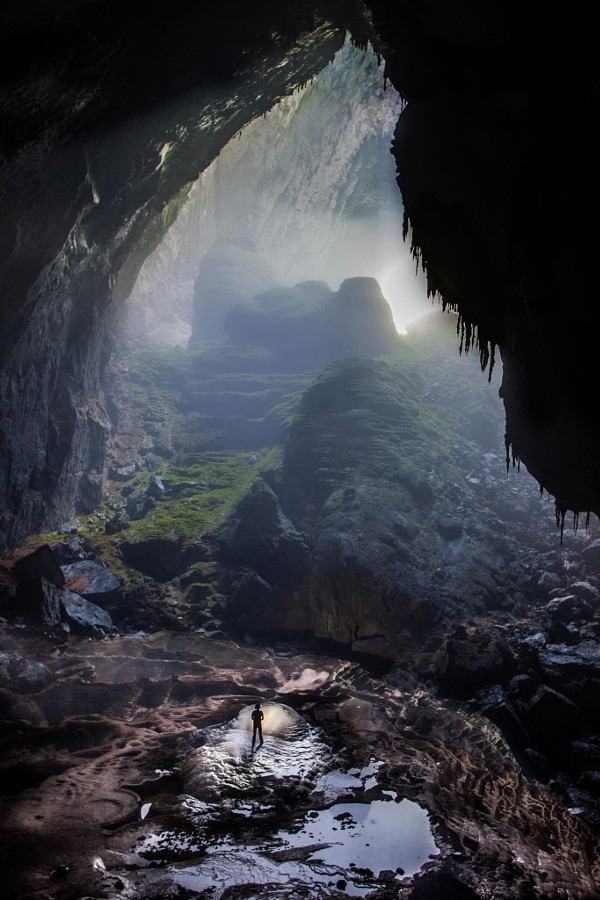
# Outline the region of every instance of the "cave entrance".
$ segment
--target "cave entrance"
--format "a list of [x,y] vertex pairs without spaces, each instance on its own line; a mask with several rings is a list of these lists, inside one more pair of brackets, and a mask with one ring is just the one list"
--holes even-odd
[[370,276],[377,279],[392,309],[396,329],[402,333],[409,322],[431,310],[423,274],[418,271],[402,236],[403,209],[391,149],[394,128],[402,109],[402,100],[391,85],[387,85],[373,48],[360,49],[348,38],[329,64],[315,78],[241,129],[192,185],[178,215],[155,250],[146,259],[124,308],[119,327],[123,334],[163,346],[186,346],[189,340],[209,340],[222,337],[224,316],[233,305],[250,299],[264,289],[323,279],[333,290],[347,277]]

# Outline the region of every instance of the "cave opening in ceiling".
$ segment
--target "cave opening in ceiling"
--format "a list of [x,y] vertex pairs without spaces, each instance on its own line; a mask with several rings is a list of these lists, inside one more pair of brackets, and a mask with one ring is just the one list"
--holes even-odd
[[372,47],[358,48],[348,36],[329,64],[310,81],[243,128],[196,179],[167,234],[144,263],[123,310],[120,332],[164,345],[186,345],[191,335],[194,341],[223,337],[225,315],[237,303],[247,301],[263,290],[320,279],[335,291],[344,279],[356,276],[376,277],[390,305],[397,331],[404,332],[408,323],[432,310],[422,271],[418,271],[402,236],[403,210],[391,149],[394,129],[403,104],[394,87],[385,84],[382,66]]

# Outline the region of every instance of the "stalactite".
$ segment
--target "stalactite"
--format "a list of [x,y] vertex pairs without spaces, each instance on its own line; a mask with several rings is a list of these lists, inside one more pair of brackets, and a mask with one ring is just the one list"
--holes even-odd
[[[496,358],[496,345],[494,341],[490,341],[486,343],[487,348],[488,348],[486,365],[488,366],[488,383],[491,383],[492,376],[494,369]],[[482,367],[485,371],[485,368],[482,364]]]
[[563,545],[564,524],[565,520],[566,510],[561,507],[557,502],[555,508],[556,524],[560,531],[560,544]]
[[[412,233],[412,224],[406,210],[404,208],[402,230],[404,242],[411,233],[410,252],[415,261],[415,270],[418,275],[419,266],[426,276],[428,298],[439,298],[443,312],[452,311],[458,315],[457,332],[459,336],[459,355],[468,354],[471,349],[478,348],[480,365],[483,372],[488,371],[488,383],[491,383],[496,357],[496,342],[482,335],[479,327],[462,315],[457,302],[447,300],[437,285],[435,277],[435,271],[425,257],[421,246],[416,242]],[[394,142],[391,144],[393,153]]]
[[511,443],[507,435],[505,433],[505,458],[507,473],[508,474],[511,464],[513,468],[517,467],[517,473],[520,473],[520,456],[515,452],[514,447]]

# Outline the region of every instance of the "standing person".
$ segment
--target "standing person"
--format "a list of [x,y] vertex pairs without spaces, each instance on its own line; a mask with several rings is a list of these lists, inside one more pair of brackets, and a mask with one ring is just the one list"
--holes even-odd
[[260,741],[259,746],[262,746],[264,742],[262,732],[262,722],[264,718],[264,714],[260,707],[260,703],[256,703],[251,715],[253,727],[252,745],[252,749],[254,749],[257,733]]

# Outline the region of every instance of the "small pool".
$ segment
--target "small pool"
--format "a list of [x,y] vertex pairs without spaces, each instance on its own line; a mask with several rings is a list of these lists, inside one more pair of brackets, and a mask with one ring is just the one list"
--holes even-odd
[[310,859],[318,859],[329,865],[345,869],[352,867],[368,868],[377,876],[381,871],[402,869],[403,874],[411,875],[417,872],[428,858],[438,852],[432,835],[427,812],[417,804],[407,799],[399,800],[393,792],[388,792],[388,798],[367,803],[357,802],[339,803],[327,809],[312,813],[299,831],[293,834],[280,833],[276,836],[291,847],[300,847],[316,843],[328,845],[311,853]]
[[279,884],[281,898],[300,885],[307,887],[320,885],[336,887],[351,896],[364,896],[375,888],[374,881],[382,871],[392,872],[398,878],[416,873],[427,860],[439,852],[433,838],[427,812],[414,802],[404,799],[400,801],[392,791],[383,799],[365,802],[337,803],[327,809],[309,812],[295,831],[279,831],[262,845],[243,846],[228,839],[209,849],[202,863],[192,866],[172,866],[171,874],[175,882],[188,890],[200,892],[212,888],[211,896],[216,900],[229,888],[235,885],[255,884],[260,885]]

